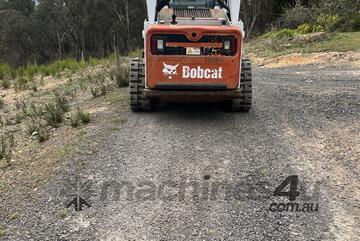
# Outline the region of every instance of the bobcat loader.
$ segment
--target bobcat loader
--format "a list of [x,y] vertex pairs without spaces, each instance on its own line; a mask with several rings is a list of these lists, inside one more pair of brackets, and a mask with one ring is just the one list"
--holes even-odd
[[242,58],[244,33],[242,20],[239,20],[240,0],[147,0],[148,20],[144,24],[143,36],[144,40],[144,58],[136,58],[131,60],[130,81],[130,103],[132,111],[150,111],[158,101],[177,102],[202,102],[215,101],[224,102],[227,108],[231,111],[237,112],[242,111],[246,112],[250,110],[252,103],[252,73],[250,60]]

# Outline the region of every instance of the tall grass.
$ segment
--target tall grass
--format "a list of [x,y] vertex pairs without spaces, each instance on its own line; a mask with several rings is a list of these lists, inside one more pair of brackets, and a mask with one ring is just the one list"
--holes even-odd
[[68,70],[73,73],[90,65],[94,65],[98,63],[98,60],[92,58],[87,62],[81,61],[79,62],[74,59],[70,59],[59,60],[47,65],[36,65],[30,64],[16,68],[13,67],[8,64],[4,64],[0,63],[0,80],[8,79],[25,78],[30,81],[32,81],[36,75],[47,76],[51,75],[55,77],[59,75],[62,71]]
[[12,70],[11,66],[7,64],[1,64],[0,62],[0,80],[2,80],[6,78],[10,78],[12,74],[11,75]]
[[[82,61],[80,62],[77,61],[73,59],[65,59],[63,60],[59,60],[49,65],[47,65],[47,69],[48,73],[55,77],[57,75],[61,72],[67,70],[69,70],[74,73],[75,72],[80,69],[85,68],[87,65],[87,63]],[[46,71],[46,68],[43,67],[43,71]]]

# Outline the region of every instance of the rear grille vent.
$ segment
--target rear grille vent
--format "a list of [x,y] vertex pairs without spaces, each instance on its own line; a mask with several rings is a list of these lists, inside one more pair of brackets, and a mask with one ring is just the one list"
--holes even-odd
[[209,9],[175,9],[175,14],[177,18],[211,18],[211,14]]

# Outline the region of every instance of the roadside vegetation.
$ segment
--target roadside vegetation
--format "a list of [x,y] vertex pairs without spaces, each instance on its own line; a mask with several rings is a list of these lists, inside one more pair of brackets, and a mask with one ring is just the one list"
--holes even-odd
[[[60,60],[48,65],[27,65],[14,68],[7,64],[0,64],[0,76],[2,97],[0,98],[1,122],[1,129],[5,134],[1,135],[0,160],[7,159],[8,164],[14,145],[14,134],[9,138],[8,129],[17,129],[13,127],[25,127],[27,133],[30,137],[39,141],[43,142],[49,139],[51,130],[67,124],[76,127],[80,124],[88,124],[91,120],[91,113],[81,110],[78,99],[82,97],[85,93],[91,93],[92,98],[96,98],[104,96],[116,87],[126,87],[128,84],[128,66],[126,60],[121,64],[119,69],[114,66],[114,58],[110,57],[109,59],[97,59],[91,58],[88,62],[83,61],[79,62],[75,60],[71,59]],[[12,132],[19,132],[19,129]],[[8,143],[11,139],[11,145]]]
[[[296,4],[295,7],[289,8],[284,11],[281,16],[272,22],[270,31],[263,34],[253,40],[245,44],[248,51],[262,57],[271,57],[294,53],[332,52],[360,51],[360,13],[356,8],[360,7],[351,7],[350,1],[343,0],[329,2],[325,0],[319,5],[306,5]],[[337,3],[342,4],[342,6],[335,4]],[[332,7],[331,11],[328,10]]]
[[[17,218],[19,211],[15,209],[22,203],[36,198],[38,188],[47,184],[51,178],[66,162],[91,153],[101,138],[115,130],[124,121],[120,115],[121,106],[127,106],[127,92],[129,69],[127,58],[121,58],[118,68],[114,56],[104,59],[98,59],[92,58],[87,61],[77,61],[73,59],[66,59],[43,65],[26,65],[15,68],[7,64],[0,64],[0,195],[9,196],[8,192],[16,192],[18,187],[22,190],[14,200],[7,200],[13,204],[14,209],[0,211],[0,218],[10,221]],[[0,227],[0,237],[7,235],[10,231],[5,227]],[[65,213],[58,213],[61,218],[66,217]],[[82,161],[81,166],[85,165]]]
[[337,52],[360,51],[360,32],[331,33],[319,32],[321,33],[303,34],[292,34],[285,37],[272,37],[264,36],[245,44],[246,52],[255,54],[256,56],[263,57],[275,57],[295,53],[306,53],[329,52]]

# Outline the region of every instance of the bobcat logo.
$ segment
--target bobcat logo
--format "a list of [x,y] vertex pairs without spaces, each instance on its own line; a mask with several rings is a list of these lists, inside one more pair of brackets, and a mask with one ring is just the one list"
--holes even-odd
[[179,65],[180,64],[174,65],[170,65],[163,63],[163,67],[164,66],[162,73],[163,71],[164,76],[166,76],[169,78],[167,79],[172,79],[174,75],[177,75],[177,68]]

